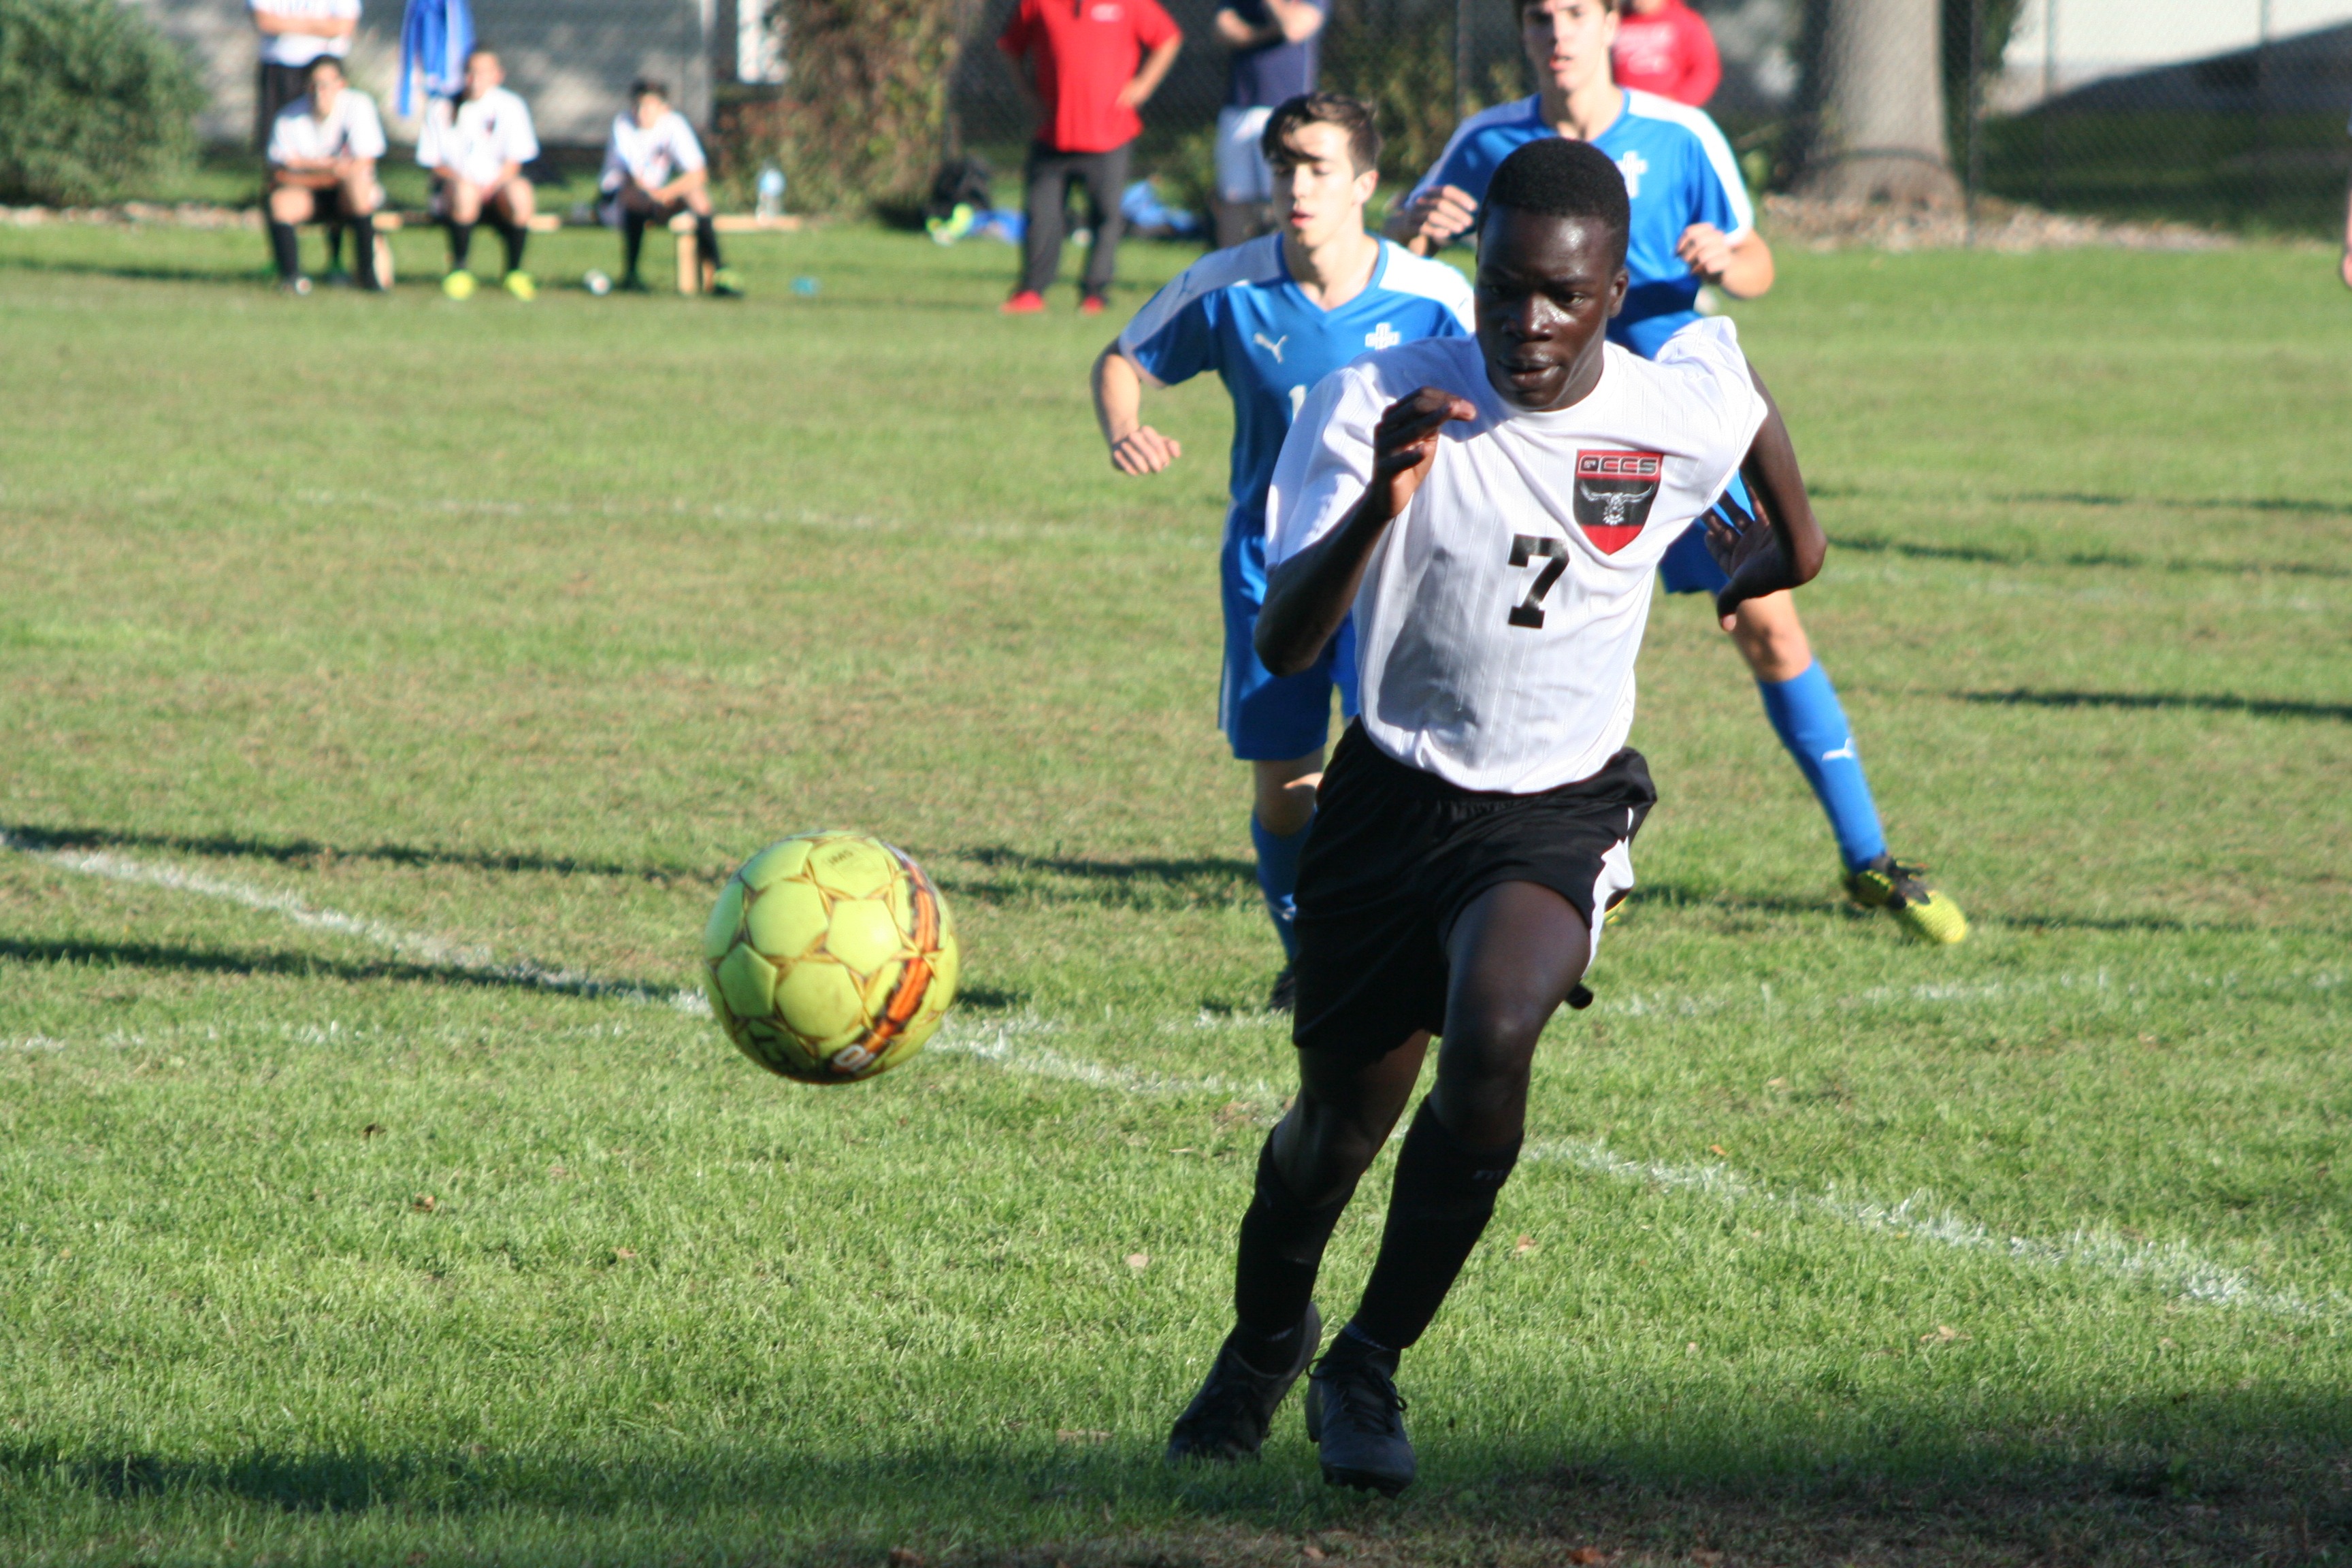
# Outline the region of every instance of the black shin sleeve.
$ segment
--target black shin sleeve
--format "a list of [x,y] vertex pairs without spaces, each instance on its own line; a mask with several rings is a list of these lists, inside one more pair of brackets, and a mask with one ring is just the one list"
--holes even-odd
[[273,220],[268,226],[274,261],[281,281],[289,281],[299,275],[299,269],[298,236],[294,226]]
[[1254,1197],[1241,1226],[1235,1282],[1235,1312],[1240,1326],[1265,1340],[1276,1340],[1295,1331],[1306,1314],[1327,1242],[1352,1194],[1352,1185],[1331,1203],[1311,1207],[1298,1201],[1280,1174],[1270,1134],[1258,1162]]
[[714,218],[708,215],[697,215],[697,234],[700,259],[715,269],[722,266]]
[[475,224],[448,220],[446,224],[452,272],[467,270]]
[[1427,1328],[1492,1215],[1498,1194],[1515,1166],[1520,1145],[1492,1152],[1475,1151],[1462,1143],[1439,1120],[1432,1100],[1423,1100],[1400,1153],[1381,1245],[1353,1325],[1378,1344],[1399,1352],[1412,1345]]
[[635,279],[638,275],[641,252],[646,224],[645,216],[633,210],[625,210],[623,217],[623,257],[625,279]]
[[501,217],[496,224],[503,246],[505,257],[505,270],[509,273],[521,271],[525,249],[529,239],[529,228],[525,226]]
[[375,235],[373,215],[364,215],[354,218],[351,224],[353,249],[352,270],[357,280],[363,289],[374,289],[381,283],[376,274],[375,251]]

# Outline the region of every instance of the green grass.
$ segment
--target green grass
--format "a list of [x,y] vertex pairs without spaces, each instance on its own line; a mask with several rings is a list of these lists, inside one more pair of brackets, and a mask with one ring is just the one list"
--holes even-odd
[[[1013,253],[848,229],[737,244],[755,297],[740,307],[656,300],[272,297],[256,235],[0,232],[0,825],[46,853],[0,852],[0,1561],[45,1563],[1558,1563],[1584,1545],[1624,1562],[2263,1563],[2352,1558],[2352,1264],[2347,1264],[2352,699],[2351,308],[2310,255],[1786,256],[1780,289],[1738,315],[1796,429],[1836,547],[1806,616],[1851,710],[1899,853],[1929,859],[1977,921],[1966,947],[1928,952],[1839,906],[1828,834],[1699,605],[1659,602],[1637,731],[1665,795],[1639,846],[1643,888],[1594,974],[1600,1006],[1556,1024],[1539,1066],[1529,1160],[1438,1326],[1405,1368],[1426,1480],[1394,1506],[1320,1487],[1292,1405],[1260,1468],[1171,1477],[1156,1450],[1223,1328],[1231,1233],[1287,1065],[1283,1032],[1254,1009],[1273,965],[1242,834],[1245,784],[1213,729],[1223,399],[1195,385],[1158,403],[1189,456],[1152,483],[1111,475],[1092,436],[1083,377],[1104,325],[995,318]],[[827,822],[886,833],[939,876],[965,935],[968,992],[940,1044],[892,1078],[827,1094],[763,1077],[701,1020],[662,1005],[547,992],[317,910],[647,986],[684,985],[719,879],[770,837]],[[1323,1300],[1344,1316],[1377,1237],[1381,1173],[1335,1241]],[[552,283],[611,263],[609,237],[565,232],[533,248]],[[1123,307],[1187,258],[1139,247]],[[405,235],[406,277],[434,271],[434,237]]]

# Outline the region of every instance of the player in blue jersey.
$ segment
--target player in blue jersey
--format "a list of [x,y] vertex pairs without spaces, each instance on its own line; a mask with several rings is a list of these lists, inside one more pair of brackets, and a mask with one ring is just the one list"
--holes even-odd
[[[1619,25],[1615,0],[1527,0],[1522,7],[1523,46],[1542,90],[1533,97],[1483,111],[1462,122],[1438,163],[1391,217],[1390,235],[1424,254],[1469,234],[1496,167],[1517,146],[1554,134],[1589,142],[1612,159],[1625,179],[1633,214],[1626,265],[1632,285],[1609,337],[1647,358],[1696,316],[1696,298],[1703,281],[1739,299],[1761,295],[1774,281],[1771,251],[1754,228],[1752,208],[1729,147],[1705,112],[1653,95],[1620,89],[1612,75],[1611,48]],[[1790,595],[1781,593],[1742,604],[1728,629],[1757,680],[1768,717],[1828,815],[1844,864],[1846,890],[1857,903],[1888,910],[1912,935],[1946,944],[1965,939],[1968,922],[1952,900],[1927,885],[1920,868],[1898,862],[1889,853],[1868,784],[1835,689],[1816,659]],[[1693,530],[1662,560],[1660,574],[1669,593],[1719,592],[1726,580],[1705,546],[1703,531]],[[1745,507],[1747,498],[1735,479],[1730,500]]]
[[[1272,170],[1277,232],[1202,258],[1154,296],[1095,363],[1095,406],[1114,468],[1127,475],[1156,474],[1181,457],[1180,445],[1141,420],[1142,392],[1214,370],[1226,385],[1235,411],[1228,507],[1221,559],[1225,639],[1219,718],[1236,758],[1252,763],[1255,787],[1251,824],[1262,890],[1287,958],[1296,952],[1293,895],[1323,763],[1333,685],[1348,717],[1356,713],[1356,659],[1352,635],[1346,627],[1307,671],[1276,679],[1258,659],[1252,639],[1265,589],[1265,516],[1267,487],[1292,419],[1316,383],[1370,350],[1472,331],[1472,290],[1459,271],[1366,232],[1363,210],[1377,188],[1378,134],[1369,105],[1318,92],[1287,100],[1268,119],[1262,143]],[[1289,1007],[1293,973],[1286,961],[1267,1005]]]

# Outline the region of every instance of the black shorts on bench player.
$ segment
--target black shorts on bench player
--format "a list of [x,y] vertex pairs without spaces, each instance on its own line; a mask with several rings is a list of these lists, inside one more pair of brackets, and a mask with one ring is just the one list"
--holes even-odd
[[[1475,341],[1434,339],[1369,354],[1321,381],[1301,408],[1277,463],[1267,505],[1268,588],[1255,633],[1258,656],[1278,675],[1307,668],[1351,613],[1360,661],[1361,710],[1327,771],[1297,887],[1297,1100],[1266,1142],[1239,1236],[1233,1330],[1168,1444],[1171,1461],[1254,1457],[1280,1399],[1313,1362],[1306,1415],[1328,1481],[1397,1493],[1416,1473],[1394,1379],[1484,1231],[1522,1143],[1533,1057],[1545,1025],[1580,987],[1608,905],[1633,884],[1630,845],[1654,797],[1645,763],[1624,745],[1634,712],[1634,671],[1658,560],[1741,472],[1761,510],[1743,529],[1710,521],[1706,536],[1728,578],[1717,612],[1811,580],[1824,551],[1784,426],[1726,321],[1695,321],[1647,361],[1604,340],[1624,295],[1628,198],[1618,169],[1590,144],[1549,138],[1515,151],[1495,174],[1479,237]],[[1435,1083],[1402,1142],[1379,1255],[1353,1316],[1321,1356],[1313,1290],[1327,1237],[1406,1107],[1433,1037],[1441,1038]]]

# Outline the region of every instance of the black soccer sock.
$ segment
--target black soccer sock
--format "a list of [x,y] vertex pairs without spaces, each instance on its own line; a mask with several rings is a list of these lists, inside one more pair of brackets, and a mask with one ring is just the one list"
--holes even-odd
[[506,272],[511,273],[522,270],[523,258],[529,237],[529,231],[526,226],[501,218],[494,221],[504,247]]
[[376,271],[375,250],[375,232],[372,216],[361,216],[351,222],[353,249],[353,271],[357,282],[362,289],[375,289],[380,283]]
[[1400,1352],[1412,1345],[1427,1328],[1492,1215],[1498,1194],[1518,1158],[1519,1143],[1492,1152],[1476,1151],[1462,1143],[1439,1120],[1433,1099],[1424,1099],[1400,1152],[1381,1246],[1351,1327],[1376,1344]]
[[646,218],[636,211],[625,211],[623,220],[623,254],[625,280],[638,278],[641,251],[646,226]]
[[715,270],[722,267],[714,219],[710,215],[698,215],[696,228],[699,258]]
[[454,272],[467,270],[475,224],[451,221],[446,224],[450,256],[450,270]]
[[340,265],[344,225],[338,223],[330,223],[325,226],[324,232],[326,253],[326,270],[331,273],[335,271]]
[[290,281],[299,275],[299,239],[294,226],[273,220],[268,223],[269,238],[275,263],[280,281]]
[[1310,1206],[1300,1202],[1281,1175],[1269,1135],[1257,1165],[1255,1194],[1240,1228],[1234,1298],[1241,1352],[1245,1361],[1267,1370],[1284,1364],[1296,1351],[1295,1338],[1309,1304],[1325,1246],[1353,1193],[1354,1183],[1328,1205]]

